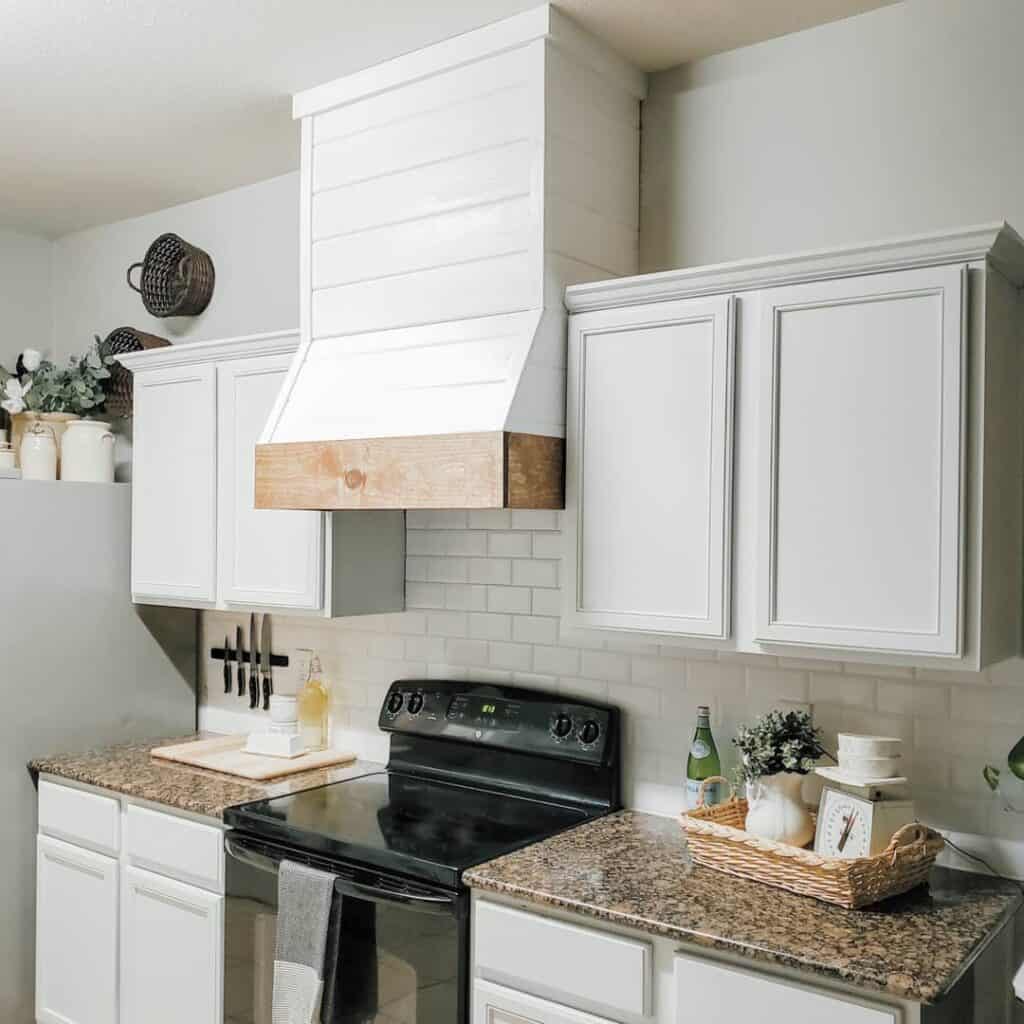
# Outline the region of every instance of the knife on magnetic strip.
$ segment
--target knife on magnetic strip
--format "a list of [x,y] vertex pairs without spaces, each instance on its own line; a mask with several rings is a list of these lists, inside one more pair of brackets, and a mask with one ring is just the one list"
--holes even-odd
[[269,700],[273,691],[272,678],[271,651],[271,618],[270,614],[264,614],[262,619],[261,640],[261,663],[263,710],[269,710]]
[[237,695],[241,697],[246,693],[246,677],[244,657],[244,636],[242,626],[236,628],[236,642],[237,664],[236,670],[237,690]]
[[249,707],[253,709],[258,706],[259,698],[259,688],[257,658],[257,630],[255,613],[251,613],[250,618],[250,663],[249,686]]

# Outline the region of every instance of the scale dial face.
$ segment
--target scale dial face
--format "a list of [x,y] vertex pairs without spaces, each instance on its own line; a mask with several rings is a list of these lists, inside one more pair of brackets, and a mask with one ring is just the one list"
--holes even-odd
[[838,790],[826,788],[822,793],[819,809],[815,847],[817,853],[827,856],[846,858],[866,857],[870,854],[874,805],[869,801]]

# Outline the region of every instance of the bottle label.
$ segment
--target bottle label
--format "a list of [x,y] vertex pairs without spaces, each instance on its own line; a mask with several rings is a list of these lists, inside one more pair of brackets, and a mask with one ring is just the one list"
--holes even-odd
[[701,760],[709,756],[711,752],[710,746],[702,738],[694,738],[690,750],[691,755],[697,760]]
[[[700,802],[700,796],[701,780],[687,778],[686,783],[686,805],[688,810],[696,809]],[[709,806],[721,803],[721,782],[715,782],[704,785],[704,805]]]

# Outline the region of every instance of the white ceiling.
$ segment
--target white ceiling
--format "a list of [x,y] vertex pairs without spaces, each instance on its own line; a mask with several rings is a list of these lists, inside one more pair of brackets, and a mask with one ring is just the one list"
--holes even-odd
[[[534,6],[538,0],[55,0],[0,0],[0,225],[54,237],[95,224],[121,219],[284,173],[298,166],[297,131],[290,118],[290,95],[297,91]],[[651,71],[881,6],[893,0],[560,0],[559,6],[643,68]]]

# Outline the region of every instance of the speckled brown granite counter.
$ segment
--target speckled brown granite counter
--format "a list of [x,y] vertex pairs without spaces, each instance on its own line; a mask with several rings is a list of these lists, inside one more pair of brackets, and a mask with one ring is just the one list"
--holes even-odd
[[850,911],[690,864],[681,827],[673,820],[629,811],[608,816],[468,871],[464,877],[471,886],[586,915],[686,943],[721,950],[814,973],[921,1002],[941,1000],[1021,904],[1021,892],[1015,884],[975,874],[936,868],[928,888],[888,901],[875,910]]
[[81,753],[35,759],[28,764],[32,774],[47,774],[99,787],[122,794],[220,820],[225,809],[234,805],[312,788],[366,773],[381,766],[365,762],[305,772],[264,783],[152,758],[149,751],[155,747],[202,737],[194,735],[101,748]]

